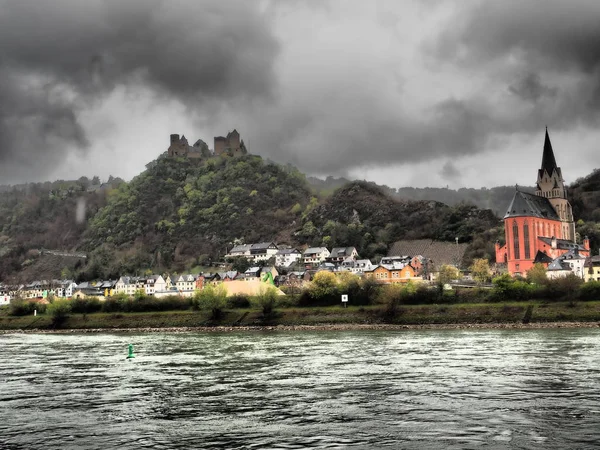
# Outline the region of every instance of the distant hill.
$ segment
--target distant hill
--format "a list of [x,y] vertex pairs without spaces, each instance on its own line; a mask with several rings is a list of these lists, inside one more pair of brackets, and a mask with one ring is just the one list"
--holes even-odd
[[[481,210],[474,206],[462,204],[452,207],[436,201],[404,201],[391,197],[380,187],[373,183],[363,182],[352,182],[337,191],[309,213],[306,217],[302,229],[298,234],[299,239],[311,245],[318,245],[322,242],[329,246],[340,246],[355,245],[362,256],[373,257],[386,255],[391,244],[399,239],[417,239],[426,238],[454,242],[457,237],[461,243],[472,242],[477,235],[500,227],[499,219],[489,210]],[[491,258],[493,251],[493,242],[488,245],[477,251]]]
[[[515,192],[515,186],[501,186],[490,188],[462,188],[456,189],[427,187],[423,188],[406,187],[392,188],[384,185],[380,187],[385,193],[403,200],[414,201],[434,201],[443,203],[449,206],[453,206],[462,203],[470,204],[482,209],[491,209],[497,216],[503,216]],[[322,196],[332,195],[335,190],[352,182],[345,178],[327,177],[325,180],[308,176],[307,180],[316,193]],[[519,186],[520,190],[533,193],[536,188]]]

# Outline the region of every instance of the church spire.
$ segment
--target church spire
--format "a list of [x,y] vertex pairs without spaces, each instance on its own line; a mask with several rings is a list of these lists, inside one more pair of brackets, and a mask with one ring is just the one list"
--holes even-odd
[[546,126],[545,138],[542,161],[540,172],[542,174],[545,169],[547,174],[551,176],[553,172],[557,169],[557,165],[548,133],[548,130]]

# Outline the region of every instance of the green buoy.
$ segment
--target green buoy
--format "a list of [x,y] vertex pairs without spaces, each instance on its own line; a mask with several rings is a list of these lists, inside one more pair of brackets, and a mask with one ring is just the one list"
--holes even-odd
[[135,356],[133,352],[134,349],[133,344],[129,344],[128,349],[128,354],[127,359],[131,359],[136,357]]

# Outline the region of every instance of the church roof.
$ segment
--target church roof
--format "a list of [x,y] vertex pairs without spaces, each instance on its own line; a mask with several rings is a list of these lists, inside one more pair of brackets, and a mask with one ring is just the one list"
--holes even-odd
[[560,168],[558,168],[553,151],[552,145],[549,136],[547,128],[546,127],[545,137],[541,167],[539,170],[539,178],[542,178],[544,171],[549,175],[552,175],[553,171],[557,172],[560,177],[561,175]]
[[538,251],[534,260],[534,264],[539,263],[545,263],[549,264],[553,261],[551,257],[549,257],[546,253],[539,250]]
[[512,217],[535,217],[556,220],[560,220],[560,219],[548,198],[534,195],[520,191],[516,191],[504,219]]
[[[556,248],[560,250],[569,250],[586,251],[586,249],[583,245],[564,239],[556,239]],[[541,236],[537,238],[549,246],[552,246],[552,238],[548,237],[543,237]]]

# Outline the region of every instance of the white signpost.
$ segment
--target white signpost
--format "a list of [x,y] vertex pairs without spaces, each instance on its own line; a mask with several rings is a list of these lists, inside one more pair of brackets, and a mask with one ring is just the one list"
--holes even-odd
[[341,297],[341,300],[345,308],[347,307],[348,297],[348,295],[347,294],[343,294]]

